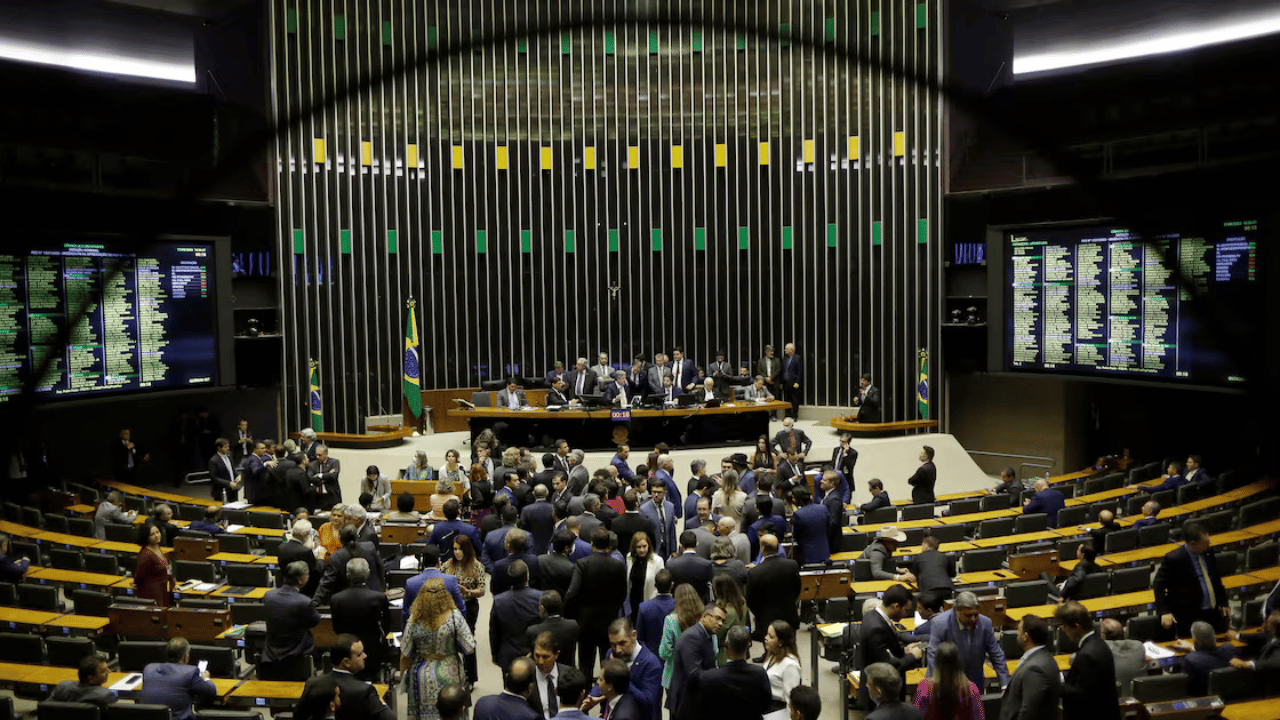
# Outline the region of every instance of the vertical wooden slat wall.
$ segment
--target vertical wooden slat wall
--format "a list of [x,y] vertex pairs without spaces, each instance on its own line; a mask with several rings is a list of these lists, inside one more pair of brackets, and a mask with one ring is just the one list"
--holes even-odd
[[[899,62],[909,75],[942,79],[940,0],[919,3],[878,0],[671,0],[666,6],[690,19],[685,24],[604,24],[550,36],[522,34],[525,28],[627,10],[627,0],[506,1],[446,0],[273,0],[270,9],[274,110],[281,119],[297,114],[338,85],[377,73],[433,48],[456,48],[487,34],[503,38],[385,80],[301,122],[277,139],[279,268],[286,343],[283,390],[289,427],[307,425],[308,360],[319,361],[326,430],[359,432],[367,415],[400,413],[405,300],[417,299],[423,389],[473,386],[505,375],[542,376],[553,362],[608,352],[616,365],[679,345],[701,365],[723,349],[734,364],[758,360],[765,345],[795,342],[805,361],[805,405],[848,406],[864,371],[883,389],[886,419],[915,419],[919,351],[928,350],[934,396],[942,374],[940,346],[942,99],[887,68]],[[868,54],[886,65],[871,66],[797,43],[802,37],[826,49]],[[712,26],[727,23],[771,28],[782,40]]]

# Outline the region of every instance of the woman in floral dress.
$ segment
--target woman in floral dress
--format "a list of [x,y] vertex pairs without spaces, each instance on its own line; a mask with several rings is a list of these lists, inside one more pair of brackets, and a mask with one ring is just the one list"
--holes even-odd
[[475,640],[462,613],[458,611],[443,581],[437,577],[427,580],[412,605],[409,620],[401,639],[402,654],[400,664],[408,700],[408,717],[412,720],[435,720],[439,718],[436,703],[440,689],[451,684],[463,685],[465,681],[461,654],[474,654]]

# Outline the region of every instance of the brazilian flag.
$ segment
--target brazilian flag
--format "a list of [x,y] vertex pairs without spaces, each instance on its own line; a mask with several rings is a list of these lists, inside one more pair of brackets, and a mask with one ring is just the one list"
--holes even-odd
[[324,432],[323,423],[323,416],[322,399],[318,371],[318,362],[312,361],[310,365],[310,393],[309,400],[311,412],[311,428],[318,433]]
[[409,299],[407,303],[408,311],[407,323],[405,333],[405,346],[403,363],[404,371],[402,389],[406,403],[415,418],[422,416],[421,401],[419,342],[415,313],[416,301]]
[[928,352],[926,348],[919,351],[919,378],[917,389],[918,410],[921,419],[929,419],[929,389],[928,366]]

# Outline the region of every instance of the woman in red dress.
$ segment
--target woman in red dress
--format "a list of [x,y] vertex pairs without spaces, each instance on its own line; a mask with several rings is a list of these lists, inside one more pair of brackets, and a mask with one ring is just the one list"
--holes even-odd
[[138,554],[134,577],[136,593],[139,598],[154,599],[159,607],[170,607],[174,585],[174,580],[169,571],[169,562],[160,550],[162,535],[160,528],[154,525],[148,524],[144,526],[142,547]]

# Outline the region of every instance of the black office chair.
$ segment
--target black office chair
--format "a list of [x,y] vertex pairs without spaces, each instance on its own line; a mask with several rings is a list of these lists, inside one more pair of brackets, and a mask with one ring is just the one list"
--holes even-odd
[[1091,495],[1105,491],[1105,479],[1101,477],[1087,480],[1082,483],[1082,495]]
[[45,530],[49,532],[53,532],[63,534],[69,534],[68,516],[52,513],[44,514]]
[[205,518],[207,511],[206,506],[183,503],[177,504],[175,512],[178,519],[190,522],[200,521]]
[[85,571],[90,572],[104,574],[121,575],[122,573],[118,557],[115,554],[90,552],[84,554],[83,558]]
[[1215,493],[1215,488],[1213,484],[1206,484],[1202,485],[1197,483],[1195,484],[1188,484],[1176,489],[1177,504],[1185,504],[1205,499],[1211,496]]
[[938,539],[940,543],[962,542],[966,540],[970,531],[969,527],[963,524],[955,524],[936,527],[928,528],[928,534]]
[[1070,638],[1068,634],[1059,627],[1055,632],[1054,653],[1061,655],[1075,653],[1079,648],[1078,644]]
[[1125,499],[1125,514],[1129,516],[1140,515],[1144,505],[1152,499],[1148,494],[1139,492]]
[[47,700],[37,703],[37,715],[40,720],[101,720],[101,710],[99,706],[91,703],[73,702],[63,702]]
[[1022,544],[1017,546],[1015,552],[1017,554],[1026,554],[1050,551],[1056,549],[1056,543],[1049,541],[1038,542]]
[[387,581],[389,589],[399,589],[405,587],[406,581],[420,573],[410,570],[392,570],[387,572]]
[[965,573],[974,572],[999,570],[1003,567],[1008,555],[1007,550],[1003,548],[995,548],[982,550],[971,550],[964,553],[961,557],[961,564]]
[[981,512],[981,498],[967,499],[953,500],[949,505],[949,516],[956,516],[976,513]]
[[16,587],[13,583],[0,583],[0,606],[16,607],[18,603]]
[[476,407],[492,407],[490,392],[486,391],[478,391],[471,394],[471,403]]
[[1019,631],[1013,630],[1008,630],[999,632],[999,642],[1006,658],[1011,660],[1021,658],[1024,651],[1022,646],[1017,637]]
[[36,664],[44,664],[44,645],[42,640],[39,636],[22,633],[0,633],[0,662]]
[[83,637],[63,637],[50,635],[46,640],[47,661],[49,665],[69,667],[77,667],[84,657],[96,654],[97,649],[93,640]]
[[21,524],[36,528],[44,529],[45,526],[44,521],[43,514],[38,508],[26,506],[21,507],[22,517]]
[[228,508],[223,510],[223,519],[230,525],[234,525],[249,526],[249,511],[242,509],[234,509]]
[[1133,617],[1126,624],[1126,635],[1128,639],[1137,640],[1144,642],[1156,639],[1162,633],[1161,621],[1159,616],[1152,614]]
[[202,660],[208,661],[207,671],[214,677],[223,678],[236,678],[240,676],[234,648],[196,645],[190,645],[191,656],[190,663],[195,664]]
[[104,720],[172,720],[170,707],[166,705],[132,703],[134,704],[116,703],[108,707]]
[[1144,704],[1177,700],[1187,696],[1187,686],[1188,676],[1184,673],[1170,673],[1172,674],[1134,677],[1132,685],[1133,696]]
[[85,518],[69,518],[67,533],[73,535],[81,537],[93,537],[95,530],[93,520]]
[[260,540],[262,554],[273,557],[278,556],[280,547],[284,541],[282,538],[264,538]]
[[860,552],[864,550],[869,543],[869,534],[860,532],[843,533],[839,536],[837,552]]
[[1111,593],[1118,594],[1142,591],[1150,588],[1151,572],[1150,568],[1145,566],[1114,570],[1112,574],[1111,585]]
[[270,569],[266,565],[231,563],[223,567],[227,584],[233,586],[272,587],[272,581]]
[[1063,495],[1064,499],[1071,499],[1076,495],[1077,485],[1069,483],[1062,483],[1052,486],[1056,489]]
[[861,558],[854,561],[852,569],[852,574],[854,582],[865,582],[874,580],[873,571],[873,566],[871,560]]
[[985,539],[1000,537],[1013,534],[1014,522],[1014,517],[1006,517],[1002,518],[996,518],[980,521],[977,526],[977,537]]
[[1037,513],[1027,515],[1021,515],[1014,518],[1014,534],[1041,532],[1048,529],[1048,518],[1047,514]]
[[1106,554],[1123,552],[1137,547],[1139,538],[1139,529],[1133,528],[1120,530],[1109,533],[1105,536],[1105,546],[1104,550]]
[[997,494],[986,496],[980,498],[980,512],[989,512],[997,510],[1006,510],[1019,505],[1021,492],[1019,490],[1015,490],[1010,493],[1004,494]]
[[78,590],[72,590],[71,598],[76,616],[80,615],[96,617],[109,617],[109,608],[113,601],[113,597],[110,593],[88,590]]
[[1057,547],[1059,554],[1059,558],[1063,561],[1076,559],[1079,546],[1091,541],[1088,537],[1075,537],[1061,540],[1057,543]]
[[23,583],[17,586],[19,607],[37,610],[46,610],[52,612],[61,612],[64,608],[64,603],[60,600],[57,587],[52,586]]
[[1170,507],[1177,504],[1177,499],[1176,490],[1166,490],[1151,494],[1151,498],[1162,507]]
[[[1087,575],[1082,583],[1080,592],[1076,599],[1081,600],[1092,599],[1107,596],[1110,590],[1111,578],[1106,572],[1094,572]],[[1075,652],[1073,648],[1070,652]]]
[[1227,667],[1210,670],[1208,677],[1208,694],[1217,696],[1225,703],[1229,703],[1264,697],[1263,690],[1254,671],[1250,669]]
[[1060,510],[1057,517],[1057,521],[1058,527],[1063,528],[1079,525],[1086,524],[1089,510],[1088,505],[1077,505],[1079,506],[1065,507]]
[[41,550],[41,547],[35,543],[15,538],[10,538],[10,556],[14,558],[20,558],[24,557],[29,558],[32,565],[45,565],[44,555]]
[[263,512],[249,512],[248,515],[249,524],[254,527],[283,530],[285,526],[281,513]]
[[237,601],[230,605],[232,623],[236,625],[248,625],[254,622],[265,622],[267,619],[267,612],[264,604],[260,602],[241,602]]
[[381,560],[385,561],[394,559],[403,555],[403,546],[399,543],[378,542],[378,554]]
[[16,503],[5,501],[0,506],[3,510],[4,519],[10,522],[23,524],[22,511],[22,507]]
[[864,515],[864,520],[863,524],[878,524],[896,522],[898,514],[898,508],[894,506],[888,506],[873,511]]
[[1237,629],[1242,629],[1256,627],[1262,624],[1266,598],[1247,601],[1242,604],[1239,621]]
[[162,641],[121,641],[116,648],[119,660],[119,668],[121,672],[142,672],[147,664],[167,662],[166,651],[167,643]]
[[105,540],[115,542],[136,544],[139,539],[140,530],[137,526],[130,524],[106,523],[104,526]]
[[1003,696],[1001,692],[984,693],[981,697],[984,713],[984,717],[991,718],[998,718],[1000,715],[1000,710]]
[[1238,515],[1237,511],[1229,509],[1208,514],[1199,518],[1199,522],[1208,530],[1210,534],[1216,534],[1231,531]]
[[1167,522],[1160,522],[1137,529],[1139,530],[1138,539],[1140,547],[1149,547],[1168,543],[1170,539],[1171,524]]
[[1047,604],[1050,583],[1043,580],[1012,583],[1004,586],[1004,594],[1008,608],[1013,608],[1037,606]]
[[251,554],[252,550],[249,537],[245,535],[227,534],[218,534],[213,536],[219,541],[219,551],[224,552],[244,554]]
[[51,567],[57,569],[76,571],[85,571],[84,554],[78,550],[73,550],[61,548],[51,548],[49,551],[49,562]]
[[1225,577],[1236,574],[1239,567],[1239,553],[1235,551],[1219,551],[1214,553],[1217,567],[1220,576]]
[[849,622],[850,614],[850,605],[849,598],[845,597],[828,599],[825,604],[822,614],[823,620],[828,623],[841,622]]
[[174,576],[177,581],[182,582],[194,579],[206,582],[217,582],[217,569],[213,562],[203,561],[175,560],[174,565]]
[[1273,497],[1245,505],[1240,508],[1239,515],[1240,527],[1245,528],[1277,518],[1280,514],[1280,498]]
[[930,519],[935,518],[935,506],[931,504],[922,504],[918,505],[909,505],[901,508],[901,521],[912,521]]
[[1116,472],[1103,476],[1105,490],[1115,490],[1125,486],[1125,477],[1123,472]]
[[1108,510],[1115,515],[1119,514],[1119,500],[1112,500],[1096,503],[1092,503],[1088,506],[1090,510],[1088,517],[1091,522],[1097,522],[1101,513]]
[[911,528],[909,529],[899,530],[906,536],[906,540],[901,544],[905,547],[913,547],[921,544],[927,528]]

